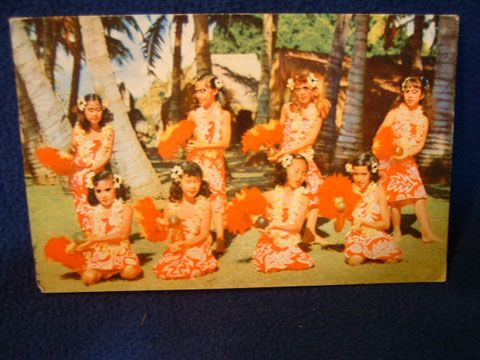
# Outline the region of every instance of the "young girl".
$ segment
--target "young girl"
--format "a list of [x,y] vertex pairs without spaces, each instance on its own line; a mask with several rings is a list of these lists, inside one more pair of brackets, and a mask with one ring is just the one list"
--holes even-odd
[[323,119],[327,116],[330,106],[328,100],[324,97],[317,80],[313,73],[303,71],[288,80],[287,87],[293,94],[293,98],[291,102],[285,104],[281,111],[280,121],[284,126],[284,135],[280,150],[274,155],[269,158],[273,161],[278,161],[287,154],[300,154],[306,158],[308,162],[308,171],[306,179],[307,185],[307,189],[306,194],[309,199],[309,211],[306,231],[310,233],[310,237],[314,237],[316,243],[327,245],[326,241],[316,234],[315,228],[318,215],[318,210],[315,206],[318,202],[317,191],[322,182],[322,177],[318,168],[313,159],[314,155],[313,146],[317,138],[321,128]]
[[78,99],[76,108],[77,116],[77,122],[73,130],[72,139],[70,149],[77,171],[70,178],[69,184],[72,195],[73,195],[78,219],[83,232],[87,232],[91,230],[91,225],[88,220],[91,209],[87,200],[88,190],[86,186],[86,175],[93,171],[95,174],[101,172],[109,162],[111,157],[114,137],[114,132],[112,127],[108,123],[113,120],[113,115],[108,111],[106,102],[99,96],[95,94],[88,94]]
[[290,154],[284,156],[280,163],[276,165],[275,184],[275,189],[266,193],[265,196],[270,207],[266,214],[270,223],[264,230],[260,230],[263,234],[257,244],[253,254],[253,263],[258,271],[267,272],[273,272],[283,270],[304,270],[315,265],[310,255],[301,250],[298,244],[301,240],[300,231],[305,220],[307,211],[308,199],[304,194],[305,190],[303,186],[308,169],[307,160],[300,154]]
[[379,129],[386,127],[392,127],[396,147],[394,156],[385,160],[380,161],[381,182],[386,191],[388,203],[391,207],[393,230],[394,239],[400,240],[402,234],[400,229],[401,217],[401,208],[408,204],[414,204],[415,213],[420,224],[423,242],[433,242],[441,240],[432,232],[426,205],[426,192],[415,161],[413,157],[422,150],[428,133],[429,121],[432,117],[430,101],[429,87],[427,79],[422,77],[407,77],[402,83],[400,96],[396,100]]
[[211,245],[212,239],[210,233],[210,227],[212,208],[209,198],[210,192],[208,183],[202,179],[202,170],[199,165],[193,162],[188,161],[174,167],[172,171],[173,182],[170,191],[169,202],[165,210],[164,220],[161,220],[161,225],[169,225],[169,232],[167,240],[168,249],[154,266],[154,270],[159,278],[166,279],[186,279],[200,276],[217,270],[217,262],[212,254]]
[[[367,259],[378,260],[388,262],[395,262],[401,259],[402,253],[397,247],[393,238],[388,235],[385,231],[390,225],[390,218],[387,205],[386,195],[384,190],[377,182],[379,178],[378,171],[378,164],[376,159],[371,153],[363,153],[356,158],[353,163],[345,165],[347,172],[350,173],[353,179],[353,191],[361,195],[361,199],[356,206],[352,213],[352,226],[345,239],[345,252],[346,262],[350,265],[357,265],[362,263]],[[335,222],[335,230],[338,232],[342,231],[345,221],[344,207],[340,198],[337,204],[337,218]]]
[[227,105],[222,82],[216,77],[212,75],[205,75],[198,79],[195,85],[195,109],[188,114],[188,119],[194,121],[196,125],[193,138],[187,145],[188,159],[200,165],[203,171],[205,179],[209,185],[212,193],[211,199],[213,211],[213,221],[216,233],[217,252],[221,253],[225,252],[223,215],[225,210],[226,196],[225,163],[224,150],[229,146],[231,135],[231,114],[225,109]]
[[119,273],[122,278],[132,280],[139,276],[142,271],[137,257],[130,247],[129,236],[131,232],[132,214],[131,208],[122,202],[128,198],[126,187],[122,183],[121,179],[118,175],[114,175],[109,171],[102,171],[95,175],[92,171],[87,177],[88,201],[92,208],[89,215],[91,230],[85,234],[87,241],[75,247],[75,251],[82,252],[87,261],[85,267],[81,272],[82,281],[88,286]]

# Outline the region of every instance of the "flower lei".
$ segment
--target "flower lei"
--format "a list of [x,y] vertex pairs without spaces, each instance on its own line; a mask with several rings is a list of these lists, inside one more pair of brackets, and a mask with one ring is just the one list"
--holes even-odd
[[286,154],[288,155],[283,156],[281,161],[281,165],[284,169],[288,168],[291,164],[293,160],[293,156],[290,154]]
[[183,170],[179,165],[175,165],[172,169],[171,172],[171,177],[174,182],[178,182],[180,181],[183,174]]
[[[197,112],[200,118],[196,122],[197,126],[195,131],[197,136],[201,141],[210,143],[214,143],[219,141],[221,136],[221,119],[222,121],[221,112],[221,106],[217,101],[211,106],[213,107],[210,112],[211,116],[209,120],[208,115],[209,115],[207,110],[201,107],[197,108]],[[209,130],[212,125],[214,129],[212,139],[208,139]],[[211,124],[210,119],[212,120],[213,124]]]
[[[119,199],[115,199],[111,208],[110,209],[110,214],[108,217],[108,223],[115,228],[115,227],[119,226],[122,222],[122,218],[123,202]],[[94,235],[99,236],[105,235],[107,234],[104,221],[102,221],[103,213],[105,209],[101,206],[95,206],[93,212],[94,210],[94,218],[93,231]]]
[[[274,195],[272,201],[273,205],[272,214],[272,220],[277,223],[282,223],[284,199],[285,195],[285,189],[281,186],[277,186],[274,191]],[[305,187],[300,187],[292,191],[293,192],[288,212],[288,217],[285,222],[289,224],[293,223],[298,213],[301,206],[301,199],[305,191]]]

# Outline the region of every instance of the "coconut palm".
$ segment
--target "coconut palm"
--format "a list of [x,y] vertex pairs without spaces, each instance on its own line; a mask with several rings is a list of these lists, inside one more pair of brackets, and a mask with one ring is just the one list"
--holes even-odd
[[26,92],[35,112],[40,129],[41,136],[44,142],[51,146],[61,149],[69,145],[71,133],[71,126],[64,113],[62,104],[58,99],[36,55],[33,47],[28,37],[23,21],[19,19],[12,19],[10,22],[12,38],[13,55],[16,70],[21,80],[25,86]]
[[425,24],[425,15],[415,15],[414,20],[414,32],[411,39],[411,45],[412,57],[411,61],[412,67],[412,74],[417,75],[421,74],[423,70],[422,58],[423,38],[423,32]]
[[363,142],[363,138],[362,133],[363,129],[362,124],[366,60],[367,46],[367,38],[370,15],[358,14],[354,16],[355,24],[355,39],[352,57],[352,61],[348,76],[348,85],[346,97],[346,103],[339,135],[336,143],[335,154],[334,167],[338,169],[344,163],[351,158],[361,149]]
[[258,101],[256,117],[255,116],[256,123],[264,123],[268,121],[269,117],[270,86],[272,66],[273,54],[275,48],[278,19],[278,14],[263,14],[263,51],[261,65],[261,76],[258,88]]
[[457,54],[458,26],[458,16],[446,16],[442,15],[439,19],[438,38],[438,52],[434,68],[435,74],[434,82],[432,91],[434,107],[433,115],[434,121],[427,138],[425,146],[423,150],[419,155],[419,162],[423,167],[437,165],[444,169],[450,169],[452,153],[452,135],[454,112],[455,82],[455,73]]
[[345,52],[345,48],[349,26],[352,14],[339,14],[337,16],[333,41],[325,76],[324,85],[326,92],[326,96],[331,105],[330,111],[324,122],[316,148],[321,161],[326,168],[331,162],[335,147],[335,143],[337,135],[336,126],[336,107],[342,73],[342,66]]
[[195,37],[196,57],[197,76],[199,77],[206,74],[211,74],[212,70],[210,50],[210,45],[208,27],[208,14],[194,14],[193,16]]
[[131,188],[132,192],[135,196],[157,195],[160,183],[151,164],[148,160],[139,143],[129,121],[126,106],[122,100],[116,81],[113,67],[108,53],[104,30],[100,17],[96,16],[81,17],[79,19],[87,65],[93,80],[95,91],[105,99],[109,101],[109,110],[113,112],[114,116],[113,126],[115,130],[115,138],[112,162],[116,172],[120,174]]

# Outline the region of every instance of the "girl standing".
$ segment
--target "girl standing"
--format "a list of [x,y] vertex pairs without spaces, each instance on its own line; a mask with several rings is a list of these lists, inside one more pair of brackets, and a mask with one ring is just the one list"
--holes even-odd
[[[351,215],[352,226],[345,239],[345,252],[346,262],[350,265],[357,265],[362,263],[367,259],[389,262],[396,262],[401,259],[402,253],[396,245],[394,239],[385,232],[390,226],[390,220],[385,191],[377,182],[379,178],[378,171],[378,164],[376,159],[371,153],[363,153],[356,158],[352,163],[346,165],[347,172],[350,173],[353,179],[353,191],[362,196],[361,199],[356,206]],[[342,231],[345,221],[345,207],[340,198],[337,204],[337,218],[335,222],[335,230],[338,232]]]
[[308,172],[306,176],[306,181],[307,185],[306,194],[309,200],[309,211],[307,220],[306,231],[310,233],[310,237],[314,237],[314,242],[319,244],[328,245],[326,241],[316,234],[316,223],[318,216],[318,210],[315,206],[319,200],[317,195],[318,189],[322,182],[322,176],[317,166],[314,161],[314,153],[313,146],[317,138],[321,128],[323,120],[327,115],[330,107],[329,101],[325,98],[319,86],[318,81],[313,73],[303,71],[288,80],[287,87],[293,94],[293,98],[291,102],[286,103],[281,110],[280,123],[284,125],[283,140],[279,151],[268,159],[274,161],[278,161],[288,154],[300,154],[308,161]]
[[267,272],[274,272],[284,270],[304,270],[314,266],[313,259],[298,246],[301,241],[300,231],[305,220],[308,206],[308,199],[304,194],[305,190],[303,186],[308,169],[307,160],[300,154],[290,154],[284,156],[280,163],[276,165],[275,184],[275,189],[266,193],[265,197],[270,207],[267,212],[267,217],[271,223],[263,230],[258,230],[264,233],[257,243],[253,255],[253,263],[258,271]]
[[195,85],[195,109],[188,114],[188,120],[193,120],[196,125],[193,138],[187,145],[188,159],[200,165],[204,175],[205,181],[209,184],[212,194],[211,198],[213,223],[216,231],[217,252],[225,253],[223,216],[225,208],[226,198],[225,162],[224,151],[229,146],[231,137],[231,114],[225,109],[227,105],[222,82],[216,77],[212,75],[205,75],[198,79]]
[[160,225],[169,225],[167,240],[168,249],[154,266],[154,270],[160,279],[186,279],[200,276],[217,270],[217,262],[212,254],[211,245],[210,225],[212,212],[212,207],[209,200],[210,192],[208,183],[202,179],[202,170],[198,164],[188,161],[174,167],[172,171],[173,182],[170,191],[169,202],[165,210],[165,214]]
[[422,77],[408,77],[402,82],[401,93],[393,105],[380,127],[377,133],[385,127],[391,127],[394,135],[395,154],[391,157],[380,161],[381,182],[386,191],[388,203],[391,207],[393,230],[393,236],[398,241],[401,237],[401,208],[408,204],[414,204],[415,213],[420,224],[423,242],[435,242],[441,240],[432,232],[426,204],[426,192],[415,161],[413,157],[421,151],[425,143],[432,114],[428,80]]
[[91,210],[87,200],[88,190],[86,186],[86,176],[91,172],[98,173],[102,171],[109,162],[111,157],[114,137],[114,132],[112,127],[108,123],[113,120],[113,115],[108,111],[106,102],[97,94],[88,94],[79,98],[77,102],[77,122],[73,129],[72,140],[70,148],[74,163],[77,170],[70,178],[69,183],[71,192],[73,196],[78,219],[83,232],[87,232],[91,230],[91,225],[89,222],[89,214]]

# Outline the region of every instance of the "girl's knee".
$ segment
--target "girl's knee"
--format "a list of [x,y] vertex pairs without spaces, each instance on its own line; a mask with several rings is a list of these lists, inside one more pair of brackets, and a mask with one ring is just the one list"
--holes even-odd
[[353,266],[362,264],[365,260],[365,257],[364,257],[360,255],[354,255],[345,259],[348,265],[352,265]]
[[133,265],[135,266],[129,265],[128,265],[121,271],[120,276],[124,279],[128,280],[132,280],[136,278],[140,275],[142,271],[140,266],[138,265]]
[[88,285],[92,285],[98,283],[101,279],[101,275],[97,272],[93,270],[87,270],[81,275],[81,279],[84,284],[88,286]]

